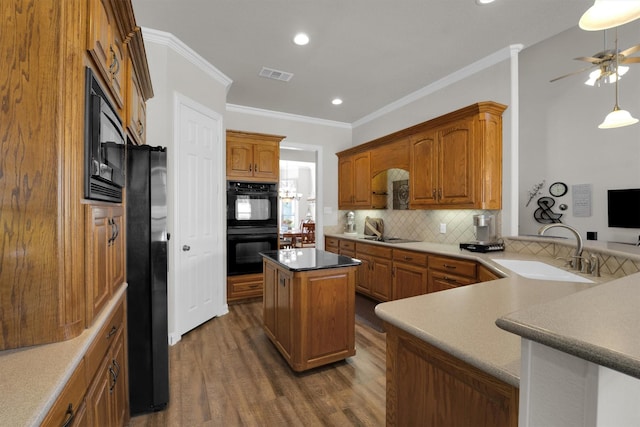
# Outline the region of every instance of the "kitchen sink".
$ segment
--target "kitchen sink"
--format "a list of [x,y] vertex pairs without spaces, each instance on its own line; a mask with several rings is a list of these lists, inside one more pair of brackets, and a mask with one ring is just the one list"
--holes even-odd
[[537,280],[544,280],[565,281],[585,283],[594,283],[593,281],[581,276],[551,265],[537,261],[514,260],[504,259],[492,259],[492,261],[503,266],[516,273],[524,277]]

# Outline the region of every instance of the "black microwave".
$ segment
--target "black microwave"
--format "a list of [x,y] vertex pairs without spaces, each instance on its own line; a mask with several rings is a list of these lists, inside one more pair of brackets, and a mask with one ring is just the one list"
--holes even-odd
[[125,184],[125,140],[121,121],[91,69],[87,67],[86,72],[85,122],[85,198],[90,199],[114,202],[122,202],[122,189]]

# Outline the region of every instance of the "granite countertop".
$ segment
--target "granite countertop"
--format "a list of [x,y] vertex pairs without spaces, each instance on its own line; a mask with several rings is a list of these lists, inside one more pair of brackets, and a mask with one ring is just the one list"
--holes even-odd
[[[630,338],[640,335],[640,312],[637,307],[640,296],[640,287],[634,285],[640,274],[635,274],[622,278],[585,276],[595,284],[527,279],[492,261],[503,259],[534,260],[561,267],[564,263],[553,258],[510,252],[474,253],[462,250],[458,246],[425,242],[391,244],[366,241],[368,243],[385,245],[392,248],[407,249],[474,260],[505,277],[497,280],[380,304],[376,308],[376,314],[385,321],[404,330],[470,364],[479,368],[512,385],[519,387],[520,371],[520,335],[636,377],[640,371],[640,341]],[[586,242],[585,249],[636,260],[640,258],[640,250],[633,246],[618,243]],[[573,247],[574,241],[531,236],[523,236],[512,239],[549,241]],[[332,234],[327,236],[363,241],[361,237]]]
[[293,249],[285,249],[261,252],[262,256],[276,262],[287,269],[294,272],[316,270],[356,266],[362,264],[359,260],[318,249],[312,248],[295,248]]
[[32,426],[40,425],[88,349],[95,337],[115,308],[126,288],[126,284],[116,292],[108,304],[97,317],[91,327],[86,329],[77,337],[66,341],[11,350],[0,351],[0,426]]

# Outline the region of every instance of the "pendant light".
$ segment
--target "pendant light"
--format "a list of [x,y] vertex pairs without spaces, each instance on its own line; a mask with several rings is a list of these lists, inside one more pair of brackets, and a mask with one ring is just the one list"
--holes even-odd
[[636,0],[595,0],[593,5],[583,14],[579,21],[579,27],[584,30],[591,31],[595,31],[602,30],[619,26],[640,18],[640,1]]
[[622,127],[634,124],[640,121],[636,118],[632,117],[628,111],[620,109],[618,102],[618,87],[619,83],[618,68],[618,43],[617,30],[616,28],[615,51],[615,105],[613,111],[607,115],[602,123],[598,127],[601,129],[606,129]]

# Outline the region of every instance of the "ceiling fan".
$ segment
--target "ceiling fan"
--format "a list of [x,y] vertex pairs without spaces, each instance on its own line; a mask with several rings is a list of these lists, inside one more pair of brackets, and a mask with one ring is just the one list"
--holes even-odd
[[593,55],[588,57],[578,57],[573,59],[587,62],[591,64],[587,67],[550,80],[550,82],[554,82],[563,78],[578,74],[592,69],[596,69],[590,75],[590,79],[585,83],[591,85],[598,84],[602,81],[613,83],[616,78],[616,67],[619,66],[618,73],[621,77],[628,69],[622,67],[626,64],[640,63],[640,57],[629,57],[640,50],[640,44],[632,46],[622,51],[617,50],[617,36],[616,38],[616,49],[606,49]]

